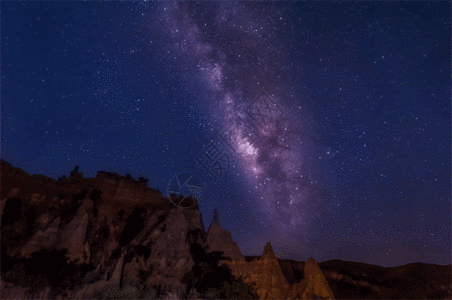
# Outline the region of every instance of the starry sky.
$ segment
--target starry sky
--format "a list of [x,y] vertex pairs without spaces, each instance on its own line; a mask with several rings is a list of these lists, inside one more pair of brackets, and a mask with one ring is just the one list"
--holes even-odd
[[271,242],[278,257],[304,261],[312,256],[319,262],[331,259],[349,260],[387,266],[396,266],[412,262],[451,264],[451,4],[447,2],[250,2],[2,2],[1,72],[1,157],[31,174],[41,174],[57,179],[79,166],[85,177],[93,177],[101,170],[149,178],[149,186],[159,189],[166,196],[177,181],[181,190],[196,192],[206,227],[210,224],[214,208],[218,209],[221,225],[229,230],[245,255],[260,255],[266,242]]

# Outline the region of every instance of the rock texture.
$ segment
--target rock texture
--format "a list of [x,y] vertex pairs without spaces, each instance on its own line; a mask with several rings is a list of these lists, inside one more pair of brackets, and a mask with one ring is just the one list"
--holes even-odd
[[[14,298],[29,299],[40,298],[85,299],[110,287],[120,288],[131,284],[156,291],[158,295],[171,294],[178,298],[185,297],[188,292],[195,295],[197,291],[188,291],[186,278],[194,266],[190,246],[195,243],[206,247],[206,234],[199,207],[185,208],[176,207],[157,191],[148,187],[145,179],[137,181],[130,177],[100,171],[95,178],[83,178],[77,167],[69,177],[58,181],[39,175],[30,175],[1,160],[2,195],[7,195],[1,202],[2,299]],[[43,263],[54,264],[51,258],[56,255],[64,260],[54,273],[44,267],[39,270],[33,269],[31,262],[43,261],[42,257],[48,257],[49,261]]]
[[264,249],[262,256],[258,259],[250,262],[242,261],[233,261],[228,263],[233,272],[233,275],[241,279],[246,283],[254,286],[254,291],[259,297],[259,299],[286,299],[290,288],[290,286],[282,272],[279,264],[270,243],[267,243]]
[[[224,252],[225,256],[229,256],[232,260],[223,262],[231,268],[233,276],[242,280],[247,284],[253,287],[253,292],[261,299],[335,299],[331,291],[326,280],[315,261],[311,258],[304,266],[304,281],[291,285],[286,277],[287,275],[292,278],[291,283],[296,283],[295,274],[292,267],[289,272],[283,273],[280,262],[277,258],[270,243],[266,244],[262,255],[257,259],[247,262],[244,258],[238,246],[232,239],[229,231],[221,227],[219,219],[218,213],[215,209],[212,222],[207,233],[207,240],[209,245],[212,250]],[[286,267],[286,271],[290,268]]]
[[[148,187],[146,179],[135,180],[129,176],[99,171],[95,178],[86,178],[75,168],[68,178],[60,177],[59,181],[40,175],[30,175],[0,159],[1,175],[1,265],[0,290],[2,299],[75,299],[105,298],[105,291],[121,289],[121,297],[144,298],[137,293],[145,292],[154,297],[177,299],[326,299],[339,298],[429,298],[450,299],[450,266],[412,264],[395,268],[387,268],[350,262],[332,261],[317,264],[312,258],[305,263],[277,259],[270,243],[265,246],[262,256],[245,258],[227,230],[221,227],[217,211],[207,233],[198,205],[188,208],[177,207],[158,191]],[[231,259],[223,260],[220,252]]]
[[244,260],[244,256],[243,256],[239,247],[235,241],[233,241],[231,234],[229,231],[221,227],[217,210],[215,208],[213,219],[207,233],[207,242],[209,246],[212,251],[221,251],[225,254],[223,255],[230,258],[233,260]]
[[[318,264],[327,281],[330,288],[336,299],[452,299],[452,265],[439,265],[423,263],[412,263],[396,267],[389,268],[368,264],[348,261],[336,260],[329,260]],[[294,294],[300,294],[305,288],[304,284],[306,283],[304,271],[304,267],[307,262],[302,262],[291,260],[283,259],[279,261],[283,272],[290,283],[294,286],[292,289]],[[259,258],[245,256],[245,259],[251,261]]]
[[287,299],[291,300],[300,299],[306,300],[315,299],[335,299],[322,272],[312,257],[305,265],[304,276],[302,280],[293,284],[290,284],[282,270],[279,262],[275,255],[270,243],[266,243],[262,256],[249,262],[237,261],[227,262],[233,271],[234,276],[240,278],[246,283],[254,287],[254,291],[259,297],[259,299]]
[[305,262],[301,262],[287,259],[278,259],[278,261],[281,267],[281,269],[286,278],[290,284],[294,284],[297,283],[303,279],[304,279],[304,268]]
[[321,270],[314,259],[311,257],[305,264],[305,270],[304,268],[305,277],[300,284],[300,288],[301,294],[293,292],[294,297],[299,297],[303,299],[334,299],[334,296]]

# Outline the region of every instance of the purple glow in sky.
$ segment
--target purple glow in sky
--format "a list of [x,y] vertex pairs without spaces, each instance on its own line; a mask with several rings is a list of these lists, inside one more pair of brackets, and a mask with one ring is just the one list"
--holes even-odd
[[[215,37],[208,39],[211,28],[204,25],[191,14],[196,10],[196,5],[169,2],[162,5],[156,14],[162,25],[161,29],[164,35],[170,37],[168,55],[182,60],[186,72],[195,73],[208,94],[214,95],[201,104],[208,105],[211,123],[218,119],[221,132],[227,131],[230,143],[239,159],[239,168],[246,175],[245,188],[258,196],[260,209],[267,217],[267,229],[286,236],[302,234],[301,228],[306,229],[308,215],[312,213],[311,207],[315,206],[315,201],[310,193],[310,184],[309,171],[313,166],[304,145],[309,145],[309,122],[292,112],[302,107],[293,107],[293,97],[301,97],[292,91],[288,72],[283,71],[286,63],[281,54],[284,47],[272,46],[271,41],[277,33],[267,25],[257,21],[258,17],[252,12],[243,7],[224,2],[218,3],[215,19]],[[253,120],[247,112],[255,108],[268,118]],[[268,98],[250,108],[253,101],[266,92]]]

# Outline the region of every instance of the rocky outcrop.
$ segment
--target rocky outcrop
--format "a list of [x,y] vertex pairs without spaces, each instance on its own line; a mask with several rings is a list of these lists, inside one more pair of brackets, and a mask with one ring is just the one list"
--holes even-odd
[[[143,179],[137,181],[130,177],[106,172],[98,172],[96,178],[84,178],[76,167],[68,178],[62,178],[58,181],[39,175],[29,175],[1,160],[2,176],[2,195],[7,195],[1,202],[2,298],[43,299],[83,299],[97,297],[107,290],[133,286],[155,292],[158,296],[171,294],[174,298],[199,297],[201,292],[208,296],[213,290],[203,290],[199,283],[209,285],[209,278],[202,275],[213,270],[226,279],[228,275],[221,266],[228,264],[234,276],[240,280],[234,283],[221,281],[208,287],[216,289],[217,296],[237,291],[237,295],[257,296],[261,299],[286,299],[291,287],[284,276],[270,244],[266,245],[263,255],[257,260],[247,263],[229,231],[221,227],[217,211],[207,233],[197,204],[189,208],[177,207],[157,191],[147,187],[147,181]],[[215,251],[220,251],[231,260],[215,261]],[[249,293],[249,287],[254,288],[254,294]]]
[[234,275],[243,279],[244,282],[254,286],[254,290],[260,299],[287,299],[291,300],[300,299],[306,300],[317,299],[325,299],[333,300],[334,296],[322,272],[313,258],[310,258],[304,265],[304,278],[300,281],[290,285],[283,273],[279,263],[272,248],[268,242],[261,257],[250,262],[241,263],[233,262],[229,263]]
[[[44,231],[40,228],[39,228],[37,233],[22,247],[20,252],[21,256],[26,258],[30,258],[32,253],[36,252],[42,249],[55,249],[56,245],[59,228],[61,222],[61,218],[59,217],[54,219],[50,226]],[[48,219],[51,218],[47,215],[42,215],[40,219]]]
[[234,276],[253,287],[253,291],[259,296],[259,299],[286,299],[290,288],[290,286],[282,272],[279,264],[270,243],[267,243],[265,247],[262,255],[260,258],[250,262],[242,261],[236,261],[226,262],[231,269]]
[[[69,177],[59,181],[40,175],[31,175],[1,160],[1,267],[0,290],[2,299],[84,299],[97,297],[107,289],[115,289],[133,286],[149,291],[155,291],[155,295],[161,298],[167,295],[180,299],[185,297],[189,299],[208,298],[212,291],[226,299],[229,292],[238,290],[235,299],[242,299],[241,295],[251,295],[245,288],[251,289],[261,299],[332,299],[333,295],[338,299],[451,299],[451,265],[445,266],[421,263],[414,263],[392,268],[385,268],[373,265],[335,260],[317,264],[313,258],[303,262],[277,259],[270,243],[265,246],[262,256],[244,259],[239,247],[233,240],[229,231],[221,227],[217,211],[206,233],[199,207],[181,208],[177,207],[159,192],[147,186],[146,179],[137,180],[113,173],[99,172],[95,178],[85,178],[76,168]],[[210,286],[211,290],[206,291],[193,287],[200,282],[208,284],[211,278],[219,278],[216,272],[227,265],[238,282],[226,284],[221,280]],[[215,251],[219,251],[233,260],[223,260],[218,267]],[[223,269],[222,278],[229,278]]]
[[288,259],[278,259],[278,261],[281,267],[283,273],[290,284],[294,284],[304,279],[304,266],[305,262],[301,262]]
[[304,278],[300,282],[290,285],[283,273],[279,263],[272,248],[270,243],[267,243],[260,258],[248,263],[240,264],[232,262],[230,265],[233,270],[235,275],[243,279],[245,283],[251,284],[255,287],[255,291],[260,299],[288,299],[292,300],[299,299],[307,300],[314,299],[324,299],[333,300],[334,296],[322,272],[313,258],[311,258],[305,263]]
[[[335,299],[322,273],[313,259],[304,264],[304,278],[299,283],[295,276],[295,272],[298,274],[300,270],[298,265],[294,267],[291,263],[281,263],[277,258],[270,243],[266,244],[262,255],[256,259],[248,262],[244,259],[237,244],[233,241],[229,232],[221,227],[219,219],[218,213],[215,209],[212,222],[207,233],[207,238],[208,244],[212,250],[223,252],[225,256],[229,256],[231,261],[223,261],[232,271],[233,275],[252,287],[254,293],[261,299],[316,299]],[[285,266],[285,275],[282,270],[281,265]],[[291,277],[291,282],[288,281],[287,276]]]
[[307,285],[301,297],[310,299],[313,297],[328,299],[334,299],[334,296],[323,274],[316,261],[311,257],[305,264],[305,280],[307,280]]
[[50,299],[50,287],[47,287],[40,291],[34,293],[30,287],[26,287],[16,286],[13,284],[0,279],[0,283],[1,299],[10,299],[31,300],[46,299]]
[[[187,294],[197,295],[196,291],[187,290],[187,277],[194,265],[190,249],[192,244],[206,245],[206,234],[199,207],[183,208],[177,207],[155,190],[148,187],[145,179],[137,181],[129,176],[121,176],[115,173],[99,172],[96,178],[84,178],[77,168],[72,172],[70,177],[59,181],[39,175],[30,175],[1,160],[2,195],[8,195],[1,200],[2,216],[1,220],[2,298],[20,297],[24,299],[40,298],[44,299],[53,298],[67,299],[80,298],[86,299],[111,287],[120,288],[131,284],[146,289],[154,289],[159,295],[171,294],[180,299]],[[65,251],[64,263],[53,273],[46,269],[36,270],[29,262],[36,261],[36,255],[49,258],[48,265],[52,267],[51,251]]]
[[322,272],[314,259],[311,257],[305,264],[304,274],[305,278],[300,282],[294,285],[288,298],[295,299],[318,299],[333,300],[334,296]]
[[244,257],[241,252],[239,247],[236,242],[232,238],[231,233],[227,230],[221,227],[217,210],[215,208],[213,219],[207,233],[207,243],[212,251],[221,251],[225,254],[223,255],[230,258],[233,260],[239,260],[244,261]]
[[186,284],[181,284],[183,277],[188,273],[194,265],[190,252],[190,245],[185,241],[189,231],[188,221],[187,223],[183,212],[184,208],[178,207],[169,213],[163,225],[165,229],[158,229],[160,232],[155,237],[148,262],[148,269],[152,269],[153,271],[146,281],[146,286],[159,288],[159,291],[166,293],[172,292],[178,295],[184,295],[187,287]]
[[87,250],[89,248],[89,244],[85,243],[86,235],[89,219],[89,215],[93,206],[93,201],[88,198],[84,198],[81,206],[79,207],[75,216],[66,226],[60,229],[57,235],[58,239],[56,246],[56,250],[68,249],[68,257],[69,261],[76,261],[82,263],[88,263],[90,254]]

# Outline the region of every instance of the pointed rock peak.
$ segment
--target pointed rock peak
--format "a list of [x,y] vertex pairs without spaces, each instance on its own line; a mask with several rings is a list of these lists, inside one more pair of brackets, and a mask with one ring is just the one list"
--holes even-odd
[[306,286],[302,292],[297,298],[306,299],[334,299],[334,295],[329,286],[328,283],[316,261],[311,257],[305,264],[304,270],[305,274]]
[[216,222],[215,221],[219,222],[219,216],[216,208],[215,207],[213,214],[213,218],[212,222]]
[[323,274],[320,268],[314,258],[311,257],[306,263],[305,266],[304,270],[305,272],[305,276],[306,278],[310,276],[321,275],[323,276]]
[[307,262],[308,262],[312,264],[312,263],[317,264],[314,258],[312,257],[310,257]]
[[209,232],[213,225],[214,229],[215,228],[221,227],[219,220],[219,216],[217,210],[218,209],[215,209],[213,214],[213,218],[211,223],[209,227]]
[[263,256],[269,256],[276,257],[274,252],[273,250],[270,242],[269,242],[265,245],[264,249]]

